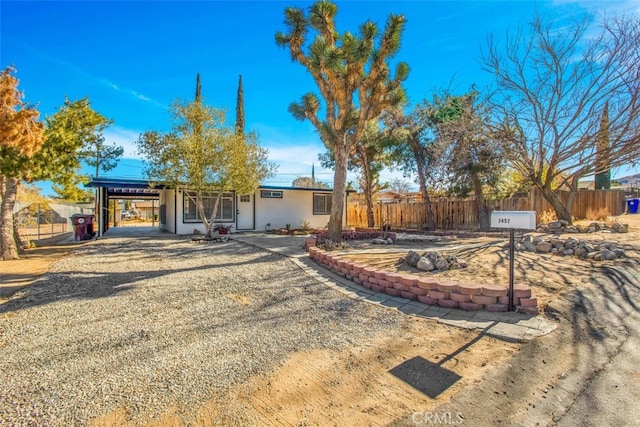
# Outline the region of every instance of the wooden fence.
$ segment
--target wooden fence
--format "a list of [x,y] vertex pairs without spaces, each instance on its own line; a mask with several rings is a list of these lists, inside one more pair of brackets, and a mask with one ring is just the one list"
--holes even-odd
[[[623,190],[590,190],[577,192],[573,207],[573,213],[574,219],[596,219],[587,217],[597,214],[620,215],[626,211],[626,197],[639,197],[637,190],[633,193]],[[433,212],[435,219],[436,229],[475,230],[479,229],[479,220],[477,212],[477,202],[472,198],[463,199],[449,198],[437,198],[432,201]],[[387,224],[393,228],[410,229],[423,229],[426,223],[426,208],[424,202],[414,203],[401,202],[397,203],[379,203],[374,206],[375,227]],[[551,206],[538,190],[533,190],[527,195],[505,199],[488,200],[487,204],[490,212],[496,210],[520,211],[535,210],[539,222],[542,217],[549,218],[553,216],[553,210]],[[366,206],[350,203],[347,208],[347,225],[357,227],[367,227]],[[565,201],[568,196],[569,192],[561,192],[560,197]]]

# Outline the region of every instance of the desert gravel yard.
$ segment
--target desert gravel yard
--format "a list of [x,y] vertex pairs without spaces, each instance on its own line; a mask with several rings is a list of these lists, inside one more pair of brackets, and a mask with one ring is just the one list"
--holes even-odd
[[[193,243],[186,237],[166,235],[156,237],[103,239],[87,244],[53,264],[47,274],[0,306],[0,425],[183,425],[296,424],[304,421],[320,426],[331,420],[342,424],[340,415],[368,424],[391,420],[438,402],[388,374],[389,369],[418,354],[433,359],[443,358],[477,335],[344,297],[310,277],[288,259],[235,241],[207,244]],[[459,385],[478,380],[492,364],[498,363],[516,351],[517,344],[499,343],[485,336],[471,349],[449,361],[463,380]],[[440,396],[457,390],[458,384]]]

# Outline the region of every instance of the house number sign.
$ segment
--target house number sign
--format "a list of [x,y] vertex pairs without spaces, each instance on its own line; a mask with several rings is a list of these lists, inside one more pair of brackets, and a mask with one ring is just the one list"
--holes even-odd
[[536,229],[536,211],[494,211],[491,215],[491,228],[510,229],[510,234],[509,257],[510,261],[509,266],[509,302],[508,307],[509,311],[514,311],[514,268],[515,246],[515,229]]

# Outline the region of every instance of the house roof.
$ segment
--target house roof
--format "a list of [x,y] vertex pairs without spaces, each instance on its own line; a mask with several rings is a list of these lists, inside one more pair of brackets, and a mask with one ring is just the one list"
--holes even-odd
[[[101,187],[107,188],[109,197],[126,198],[140,198],[144,197],[151,198],[157,198],[159,195],[159,190],[167,187],[161,184],[147,180],[135,179],[105,178],[101,176],[90,180],[84,187],[98,188]],[[283,186],[260,185],[258,189],[269,190],[293,190],[333,192],[332,188],[311,188]]]

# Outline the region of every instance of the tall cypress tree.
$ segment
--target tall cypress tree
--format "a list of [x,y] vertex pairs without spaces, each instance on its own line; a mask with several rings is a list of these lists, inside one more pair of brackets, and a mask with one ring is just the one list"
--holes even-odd
[[611,185],[611,170],[609,158],[609,150],[610,146],[609,141],[609,125],[608,102],[606,102],[604,107],[600,123],[600,127],[598,132],[595,165],[595,189],[610,189]]
[[201,102],[201,88],[200,75],[201,74],[197,73],[196,81],[195,100],[197,102]]
[[242,77],[240,74],[239,79],[237,94],[236,115],[235,134],[244,137],[245,122],[244,109],[244,103],[242,81]]

